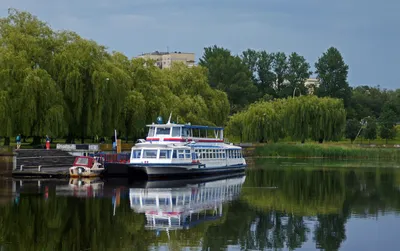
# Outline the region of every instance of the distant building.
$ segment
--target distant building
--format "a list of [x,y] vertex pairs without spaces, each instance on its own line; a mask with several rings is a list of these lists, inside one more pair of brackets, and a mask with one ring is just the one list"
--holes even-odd
[[313,94],[315,90],[315,88],[319,87],[320,82],[319,81],[318,79],[314,78],[310,78],[306,79],[306,80],[304,84],[307,89],[309,94]]
[[170,68],[173,62],[182,62],[189,67],[190,67],[194,66],[195,60],[195,55],[194,53],[174,52],[162,52],[156,51],[152,53],[146,53],[138,56],[137,58],[151,59],[156,61],[155,65],[162,69],[166,68]]

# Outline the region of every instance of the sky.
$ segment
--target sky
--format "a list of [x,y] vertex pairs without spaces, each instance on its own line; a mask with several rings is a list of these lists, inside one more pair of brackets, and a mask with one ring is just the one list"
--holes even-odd
[[194,52],[197,59],[202,56],[205,47],[216,45],[229,49],[234,54],[239,54],[248,48],[270,52],[281,51],[287,53],[296,52],[306,58],[314,71],[314,63],[329,47],[334,46],[341,52],[345,61],[349,66],[349,82],[350,86],[367,85],[390,89],[400,88],[400,80],[396,74],[400,66],[400,28],[400,0],[386,0],[378,2],[377,0],[337,0],[333,1],[319,0],[107,0],[0,0],[0,17],[7,17],[7,8],[13,8],[29,12],[46,22],[55,30],[71,30],[88,39],[92,39],[99,43],[108,47],[110,51],[119,51],[131,58],[142,53],[157,51],[171,51]]

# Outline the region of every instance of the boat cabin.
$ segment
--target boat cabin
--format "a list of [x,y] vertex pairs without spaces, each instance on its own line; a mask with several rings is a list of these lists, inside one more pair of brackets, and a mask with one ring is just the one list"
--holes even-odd
[[146,141],[151,142],[155,141],[157,142],[161,142],[165,141],[170,142],[189,142],[193,141],[198,142],[224,142],[223,133],[223,128],[221,127],[202,126],[198,125],[184,124],[178,124],[170,123],[168,124],[155,124],[147,125],[149,129]]
[[94,163],[96,162],[96,159],[92,157],[86,156],[78,156],[80,157],[76,157],[74,162],[73,166],[80,166],[88,168],[92,168]]

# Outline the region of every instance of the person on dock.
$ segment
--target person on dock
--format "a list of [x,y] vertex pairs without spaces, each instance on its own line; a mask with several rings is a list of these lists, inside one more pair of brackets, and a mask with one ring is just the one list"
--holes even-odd
[[21,143],[21,136],[19,133],[16,138],[17,148],[18,149],[20,149]]
[[46,135],[46,148],[47,150],[50,149],[50,139],[48,135]]

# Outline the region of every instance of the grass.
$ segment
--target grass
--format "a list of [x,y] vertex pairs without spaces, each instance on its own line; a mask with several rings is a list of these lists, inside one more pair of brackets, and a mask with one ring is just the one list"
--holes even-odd
[[367,148],[354,145],[338,145],[327,143],[323,144],[311,143],[300,144],[276,143],[271,144],[265,144],[265,145],[256,147],[253,154],[254,156],[275,157],[285,157],[308,158],[320,158],[343,159],[371,159],[394,160],[400,160],[400,148]]

